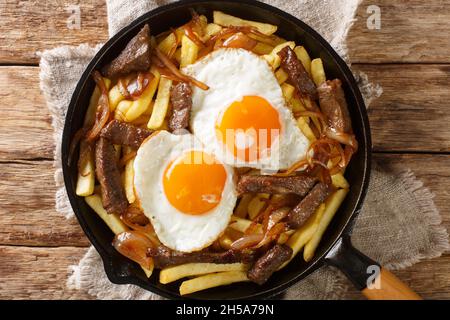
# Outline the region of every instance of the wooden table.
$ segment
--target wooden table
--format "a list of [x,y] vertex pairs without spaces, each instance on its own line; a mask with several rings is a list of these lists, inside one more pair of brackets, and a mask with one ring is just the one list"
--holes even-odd
[[[52,136],[51,118],[39,89],[38,51],[64,44],[76,45],[86,42],[94,44],[107,40],[106,8],[103,0],[80,1],[76,0],[28,1],[0,0],[0,115],[0,298],[31,299],[91,298],[85,294],[65,288],[69,265],[76,264],[86,251],[89,243],[76,221],[67,222],[54,208],[54,188],[52,160],[54,146]],[[444,225],[450,229],[450,89],[450,0],[413,1],[393,0],[379,0],[375,3],[381,7],[382,21],[381,30],[367,30],[367,7],[373,1],[364,1],[358,11],[358,19],[351,31],[348,43],[354,69],[367,73],[372,81],[377,82],[384,88],[384,95],[371,105],[369,112],[373,136],[375,157],[394,167],[409,167],[436,195],[435,202],[442,215]],[[425,298],[450,299],[450,253],[441,257],[421,262],[396,274]],[[81,13],[81,30],[67,29],[68,5],[80,4]],[[353,290],[346,298],[359,298],[360,294]]]

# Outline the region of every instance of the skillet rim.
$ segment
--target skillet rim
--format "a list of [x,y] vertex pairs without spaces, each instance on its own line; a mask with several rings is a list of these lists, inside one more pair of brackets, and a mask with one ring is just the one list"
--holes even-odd
[[207,0],[184,0],[156,8],[142,15],[123,28],[103,45],[88,65],[79,80],[72,96],[66,115],[61,146],[62,164],[65,186],[69,200],[82,229],[101,257],[108,279],[112,282],[118,284],[133,284],[167,298],[174,299],[197,299],[193,297],[180,296],[172,291],[161,289],[148,282],[143,281],[134,275],[120,276],[114,271],[113,258],[98,240],[94,232],[89,228],[80,208],[77,203],[77,198],[74,189],[69,190],[72,185],[70,169],[67,164],[68,150],[70,144],[72,119],[76,116],[74,112],[82,90],[88,80],[91,73],[113,46],[135,28],[151,18],[167,10],[187,8],[191,6],[212,3],[238,3],[256,7],[275,14],[283,19],[297,25],[317,42],[324,47],[334,60],[332,61],[345,77],[345,82],[354,99],[359,110],[358,120],[361,124],[362,133],[360,139],[365,141],[363,158],[364,162],[362,184],[358,190],[350,191],[357,193],[357,200],[351,214],[347,215],[345,222],[337,233],[336,237],[321,255],[316,255],[305,269],[287,281],[266,290],[262,290],[256,293],[236,298],[227,298],[232,300],[237,299],[247,299],[270,298],[281,293],[326,263],[326,256],[344,234],[350,234],[352,229],[354,220],[361,210],[367,192],[370,176],[372,147],[370,129],[367,111],[360,91],[352,73],[345,62],[322,36],[308,25],[294,16],[275,7],[258,1],[250,0],[225,0],[221,1]]

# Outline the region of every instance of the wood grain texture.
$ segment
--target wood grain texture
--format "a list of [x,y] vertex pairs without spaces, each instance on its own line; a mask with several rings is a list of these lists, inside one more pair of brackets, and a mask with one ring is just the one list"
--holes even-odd
[[[357,20],[349,35],[348,46],[353,62],[375,63],[392,62],[434,62],[445,63],[450,62],[449,51],[448,31],[450,27],[450,2],[441,0],[432,0],[425,2],[417,0],[409,1],[399,0],[395,1],[383,0],[376,1],[364,0],[357,11]],[[106,41],[108,37],[105,0],[62,0],[40,1],[0,0],[0,11],[2,15],[0,22],[0,63],[37,64],[39,59],[36,52],[62,45],[78,45],[85,42],[94,44]],[[370,14],[366,12],[369,5],[377,4],[381,9],[381,30],[368,30],[367,25],[367,19]],[[71,14],[69,9],[69,5],[79,5],[81,14],[81,29],[71,29],[67,28],[67,22]]]
[[38,248],[6,246],[0,246],[0,299],[87,299],[92,298],[87,293],[76,290],[67,290],[66,283],[69,273],[69,266],[77,264],[87,250],[86,248]]
[[[37,64],[39,60],[37,52],[63,45],[78,45],[82,43],[96,44],[106,41],[108,37],[107,28],[106,9],[105,0],[57,0],[43,1],[33,0],[29,1],[11,0],[0,0],[0,10],[2,18],[0,20],[0,63],[16,64]],[[79,6],[81,18],[80,29],[70,29],[67,25],[72,14],[70,6]]]
[[[374,1],[364,0],[359,7],[356,16],[357,20],[349,33],[348,42],[349,53],[353,62],[370,63],[398,62],[407,63],[421,62],[434,63],[450,63],[450,42],[448,38],[450,27],[450,2],[445,0],[424,1],[418,0],[380,0]],[[370,15],[367,11],[370,5],[377,5],[381,10],[381,28],[377,30],[369,30],[367,26],[367,20]]]

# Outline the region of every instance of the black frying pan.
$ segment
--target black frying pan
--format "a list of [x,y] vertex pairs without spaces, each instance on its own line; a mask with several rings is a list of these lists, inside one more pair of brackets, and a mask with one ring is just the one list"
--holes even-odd
[[326,264],[335,266],[342,270],[358,288],[371,298],[413,298],[418,297],[383,268],[381,276],[382,290],[366,290],[366,281],[371,274],[367,268],[376,263],[353,248],[350,242],[350,236],[354,220],[360,211],[369,183],[371,153],[371,141],[369,125],[366,109],[360,92],[353,76],[346,64],[323,38],[306,24],[292,16],[274,7],[256,1],[242,0],[209,1],[205,0],[187,0],[160,7],[138,18],[108,41],[96,55],[84,72],[75,90],[67,112],[62,143],[62,159],[65,183],[70,202],[82,228],[103,259],[106,274],[112,283],[123,284],[134,284],[168,298],[179,298],[179,283],[165,285],[159,284],[157,270],[151,279],[147,279],[140,267],[117,252],[111,244],[113,234],[97,215],[86,205],[83,199],[75,194],[77,171],[76,165],[69,167],[67,163],[70,143],[76,131],[82,127],[83,120],[94,85],[91,75],[92,71],[100,68],[118,55],[132,37],[142,28],[145,23],[149,24],[154,35],[190,20],[189,8],[193,8],[199,13],[211,18],[213,10],[220,10],[239,17],[278,25],[278,34],[284,38],[304,45],[312,57],[319,57],[323,60],[328,79],[340,78],[343,82],[353,124],[354,131],[359,143],[359,150],[354,156],[347,170],[347,178],[351,186],[350,192],[328,228],[320,244],[312,261],[305,263],[300,254],[283,270],[274,274],[267,283],[261,286],[251,283],[235,284],[192,294],[188,297],[200,299],[244,299],[269,298],[282,292],[318,268]]

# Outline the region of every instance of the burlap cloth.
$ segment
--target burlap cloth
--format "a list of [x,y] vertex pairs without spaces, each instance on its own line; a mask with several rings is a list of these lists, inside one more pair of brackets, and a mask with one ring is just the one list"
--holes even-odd
[[[353,235],[353,242],[356,247],[389,269],[398,269],[408,267],[420,260],[439,256],[449,248],[447,231],[441,224],[441,218],[433,202],[433,196],[410,171],[396,172],[375,163],[368,194],[362,212],[356,222]],[[99,47],[93,48],[83,44],[77,47],[61,47],[41,53],[41,88],[46,99],[53,118],[55,145],[55,179],[58,189],[56,196],[56,209],[70,219],[74,217],[64,188],[60,162],[60,143],[65,114],[74,88],[82,72]],[[348,62],[345,41],[348,31],[354,20],[354,16],[360,0],[264,0],[269,3],[296,16],[310,25],[323,35]],[[115,285],[109,282],[104,272],[103,265],[95,249],[91,247],[78,265],[70,267],[68,283],[69,288],[86,291],[94,297],[102,299],[161,299],[158,296],[132,285]],[[321,268],[289,290],[284,297],[288,299],[338,299],[343,297],[350,284],[338,271],[331,268]],[[156,7],[174,1],[154,0],[137,0],[133,1],[107,0],[107,5],[110,35],[114,34],[140,15]],[[381,87],[369,83],[366,76],[356,74],[367,104],[382,93]]]

